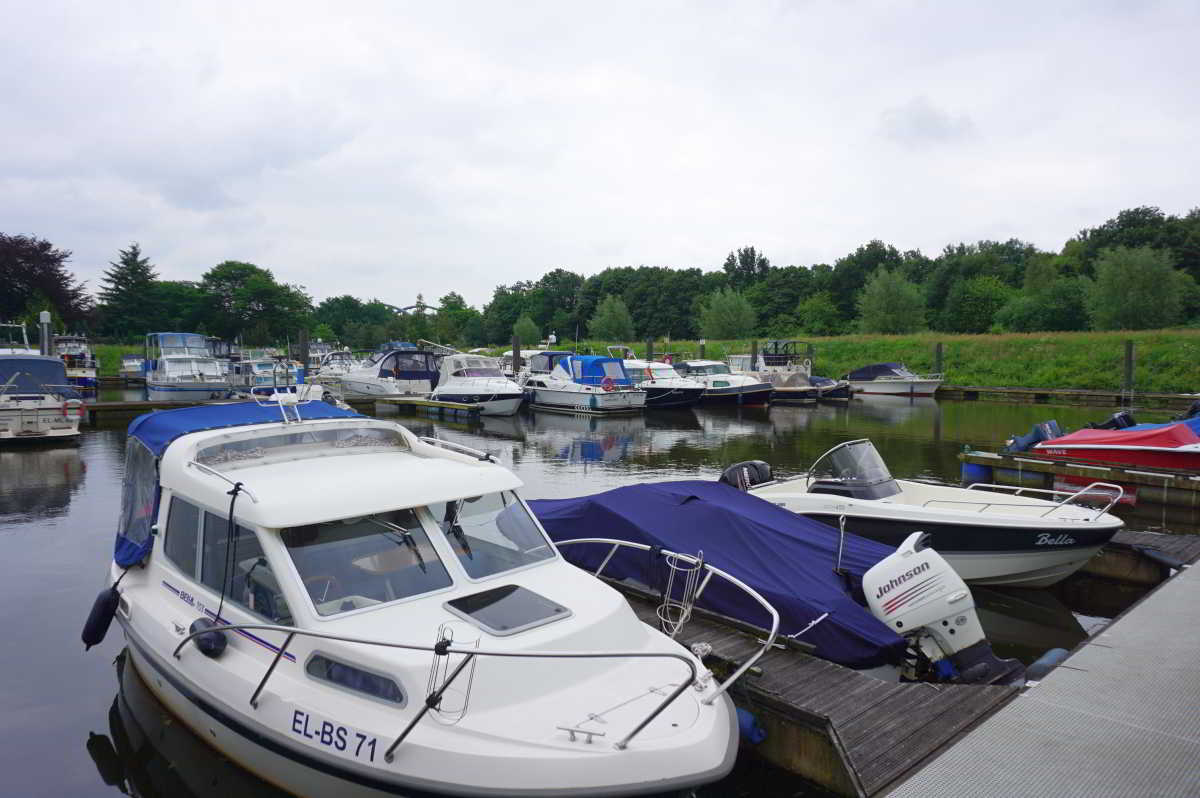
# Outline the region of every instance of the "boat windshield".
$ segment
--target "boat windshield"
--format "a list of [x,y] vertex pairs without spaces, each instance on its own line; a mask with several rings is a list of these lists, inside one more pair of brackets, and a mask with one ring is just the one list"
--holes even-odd
[[157,335],[158,344],[163,355],[179,354],[208,355],[209,351],[207,340],[204,336],[196,334],[187,334],[170,333]]
[[442,531],[449,540],[464,569],[471,578],[483,578],[555,557],[554,551],[530,514],[510,490],[430,505],[429,509]]
[[406,509],[379,514],[283,529],[281,537],[317,613],[327,616],[419,595],[450,586],[451,578],[413,509]]
[[707,364],[691,366],[686,366],[688,374],[705,375],[717,375],[732,374],[729,366],[725,364],[716,363],[714,364]]
[[198,450],[195,458],[198,463],[221,471],[279,461],[387,451],[392,452],[409,448],[399,430],[385,427],[370,427],[347,425],[322,425],[314,428],[274,435],[264,435],[258,432],[228,433],[213,444]]
[[872,484],[891,480],[892,476],[882,458],[869,440],[850,441],[828,452],[814,464],[809,475],[815,478],[830,477],[845,482]]
[[675,379],[679,377],[679,373],[671,366],[666,364],[652,364],[649,368],[649,376],[653,379],[659,380],[664,379]]
[[220,366],[214,359],[169,358],[171,359],[164,359],[165,371],[168,376],[197,375],[220,377],[222,373]]

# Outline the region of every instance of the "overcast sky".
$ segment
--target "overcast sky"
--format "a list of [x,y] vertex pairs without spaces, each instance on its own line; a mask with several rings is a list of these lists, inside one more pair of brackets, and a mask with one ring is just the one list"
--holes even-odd
[[1055,251],[1073,234],[1138,204],[1180,214],[1200,203],[1200,83],[1197,78],[1200,2],[935,2],[623,3],[211,2],[155,3],[12,3],[0,28],[0,233],[37,235],[74,252],[71,268],[92,287],[119,249],[137,240],[165,279],[194,279],[223,259],[251,261],[321,298],[346,293],[401,305],[455,291],[481,306],[495,287],[561,267],[587,274],[621,264],[717,268],[729,250],[753,243],[777,265],[830,262],[872,238],[935,256],[946,243],[1018,237]]

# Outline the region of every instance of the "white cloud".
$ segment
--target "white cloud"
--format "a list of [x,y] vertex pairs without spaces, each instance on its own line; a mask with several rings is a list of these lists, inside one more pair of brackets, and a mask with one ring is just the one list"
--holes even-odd
[[1150,203],[1178,213],[1196,204],[1196,109],[1190,55],[1200,16],[1194,3],[1013,5],[1000,8],[882,1],[725,4],[327,4],[323,3],[42,5],[12,9],[0,34],[0,231],[41,235],[75,252],[74,269],[93,283],[118,249],[137,239],[167,278],[194,278],[222,259],[250,260],[322,297],[346,292],[407,305],[419,292],[432,299],[454,290],[481,305],[495,284],[534,278],[559,265],[586,273],[625,264],[717,267],[729,249],[753,243],[777,264],[829,262],[872,237],[933,254],[952,241],[1019,236],[1047,248],[1127,207]]

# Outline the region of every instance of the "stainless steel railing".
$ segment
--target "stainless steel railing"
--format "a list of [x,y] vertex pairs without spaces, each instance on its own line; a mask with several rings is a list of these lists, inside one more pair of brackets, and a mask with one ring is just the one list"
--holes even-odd
[[[1027,492],[1066,497],[1048,508],[1038,516],[1044,518],[1066,506],[1076,504],[1076,500],[1088,493],[1092,493],[1109,498],[1108,503],[1085,520],[1094,521],[1109,511],[1123,496],[1124,492],[1122,487],[1116,484],[1096,481],[1076,491],[1066,491],[1005,485],[990,483],[973,483],[968,486],[967,490],[982,489],[1011,492],[1015,497]],[[943,499],[930,499],[924,503],[922,507],[934,504],[953,504],[980,505],[979,513],[991,507],[1041,507],[1037,505],[1025,503],[983,502]]]

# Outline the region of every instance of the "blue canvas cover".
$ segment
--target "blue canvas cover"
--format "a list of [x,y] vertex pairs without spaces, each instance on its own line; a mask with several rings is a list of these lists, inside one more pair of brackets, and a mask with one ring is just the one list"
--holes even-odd
[[[160,493],[158,481],[158,460],[172,441],[185,434],[207,430],[279,422],[283,419],[277,405],[262,406],[253,401],[229,404],[205,405],[154,412],[136,417],[128,428],[125,473],[122,491],[122,509],[115,542],[114,559],[120,567],[129,567],[142,561],[152,547],[151,527],[157,514]],[[323,402],[313,402],[296,406],[303,420],[364,417],[357,413],[343,410]]]
[[873,380],[881,376],[892,376],[898,371],[904,372],[907,368],[901,363],[879,363],[865,366],[851,372],[844,379],[859,381]]
[[611,380],[613,385],[628,387],[632,386],[632,382],[624,368],[622,361],[613,357],[589,355],[573,355],[562,361],[559,365],[570,370],[570,374],[575,382],[586,385],[601,385],[607,377]]
[[56,395],[64,399],[76,399],[80,397],[77,391],[69,385],[64,364],[58,357],[34,355],[0,355],[0,390],[9,395],[17,394],[46,393]]
[[[198,431],[258,424],[280,422],[282,417],[278,405],[263,405],[251,401],[238,403],[207,405],[153,412],[139,416],[132,421],[128,429],[128,435],[139,439],[155,457],[160,457],[171,442],[182,435]],[[313,402],[296,406],[303,420],[345,418],[364,418],[360,413],[341,409],[323,402]]]
[[[851,590],[834,571],[839,536],[838,531],[718,482],[679,481],[628,486],[580,498],[528,502],[554,541],[592,537],[620,539],[689,554],[702,550],[706,561],[744,581],[771,602],[780,615],[780,635],[793,635],[827,611],[830,616],[797,639],[816,646],[816,655],[847,666],[859,668],[899,662],[906,644],[853,598],[850,590],[861,595],[862,575],[894,549],[847,533],[842,565],[850,574]],[[724,580],[714,576],[697,605],[763,628],[769,628],[769,618],[755,600]],[[603,575],[640,582],[660,590],[665,583],[665,569],[646,554],[622,548],[606,567]],[[575,565],[595,570],[610,549],[597,543],[563,547],[562,554]]]

